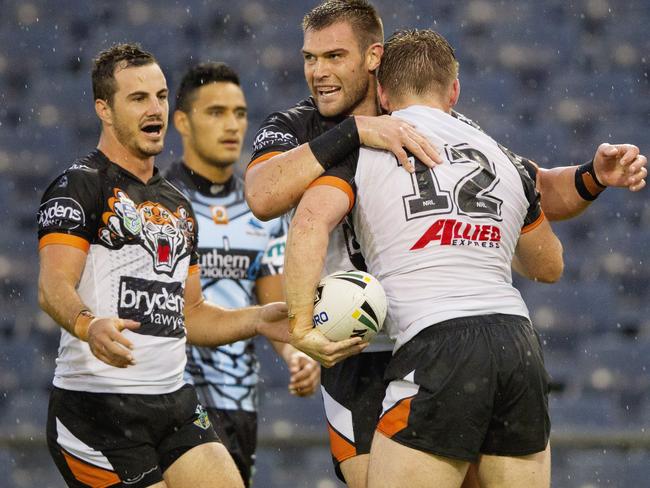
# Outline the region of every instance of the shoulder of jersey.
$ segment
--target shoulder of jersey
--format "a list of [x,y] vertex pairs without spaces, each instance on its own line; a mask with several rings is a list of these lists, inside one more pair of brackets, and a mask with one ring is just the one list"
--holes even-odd
[[317,108],[312,98],[310,97],[302,100],[292,107],[285,111],[280,112],[276,112],[270,116],[271,119],[277,117],[287,117],[291,119],[301,119],[318,114]]
[[102,162],[99,159],[99,155],[92,153],[76,160],[64,171],[64,174],[97,174],[102,166]]
[[191,205],[191,203],[188,197],[180,188],[170,181],[165,177],[163,177],[163,182],[173,191],[178,194],[179,197],[184,201]]
[[452,110],[451,113],[452,117],[470,126],[479,131],[484,132],[480,126],[475,122],[471,119],[456,111]]

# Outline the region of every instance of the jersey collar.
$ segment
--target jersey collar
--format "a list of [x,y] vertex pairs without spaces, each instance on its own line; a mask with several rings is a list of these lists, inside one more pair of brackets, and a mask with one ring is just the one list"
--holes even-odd
[[162,177],[158,168],[154,166],[152,177],[145,183],[140,179],[121,166],[112,161],[100,150],[96,149],[94,152],[99,160],[103,163],[108,170],[113,172],[120,173],[144,186],[154,185],[160,182]]
[[234,173],[229,179],[222,183],[215,183],[202,176],[195,172],[185,164],[182,160],[179,164],[181,170],[184,175],[193,188],[193,189],[206,196],[213,197],[219,197],[226,196],[232,192],[235,188],[235,178]]

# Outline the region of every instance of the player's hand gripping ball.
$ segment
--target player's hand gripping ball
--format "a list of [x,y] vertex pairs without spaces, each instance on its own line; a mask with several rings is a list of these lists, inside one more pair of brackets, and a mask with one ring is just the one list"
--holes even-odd
[[370,274],[360,271],[338,271],[323,278],[317,287],[314,305],[313,323],[327,338],[333,341],[339,341],[355,337],[361,337],[365,342],[369,342],[381,329],[387,312],[387,301],[384,289],[378,280]]

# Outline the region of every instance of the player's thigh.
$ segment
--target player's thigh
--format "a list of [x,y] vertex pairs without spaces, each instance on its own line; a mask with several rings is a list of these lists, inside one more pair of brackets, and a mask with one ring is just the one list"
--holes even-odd
[[242,410],[228,410],[212,408],[206,408],[208,414],[215,431],[233,459],[247,487],[251,485],[254,464],[257,439],[257,414],[254,412],[249,412]]
[[186,452],[181,456],[163,473],[164,479],[169,488],[243,488],[244,484],[235,463],[223,445],[215,442],[210,442],[195,447]]
[[504,456],[482,455],[479,467],[479,480],[482,488],[497,488],[505,486],[524,486],[528,488],[550,488],[551,462],[550,443],[544,451],[528,455],[513,457]]
[[436,488],[459,488],[463,482],[469,463],[467,462],[429,454],[400,444],[377,432],[373,441],[368,472],[368,488],[430,488],[434,482]]
[[362,454],[350,458],[340,463],[340,468],[346,483],[349,488],[366,488],[367,484],[368,469],[370,458],[370,454]]

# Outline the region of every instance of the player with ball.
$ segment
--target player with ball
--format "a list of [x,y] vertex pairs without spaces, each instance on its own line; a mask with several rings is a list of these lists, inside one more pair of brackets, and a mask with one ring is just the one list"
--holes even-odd
[[[519,292],[512,285],[511,267],[530,279],[546,282],[558,281],[563,269],[562,247],[543,214],[534,180],[517,157],[451,110],[459,97],[458,66],[452,48],[442,36],[430,30],[397,32],[386,42],[379,73],[381,105],[394,116],[407,120],[444,152],[444,163],[432,171],[414,158],[415,174],[406,173],[392,153],[362,148],[358,159],[329,168],[322,180],[305,192],[291,225],[285,263],[287,295],[294,346],[319,359],[334,347],[355,344],[370,334],[363,327],[353,328],[362,316],[370,329],[381,321],[383,302],[358,294],[358,289],[370,288],[375,278],[357,271],[338,273],[319,283],[331,230],[347,216],[351,220],[369,271],[381,282],[388,298],[387,330],[397,343],[384,377],[387,383],[382,412],[372,444],[368,480],[369,488],[459,488],[470,464],[480,460],[478,471],[481,487],[520,486],[543,488],[550,486],[550,459],[547,373],[544,368],[541,346]],[[326,337],[345,340],[333,344]]]
[[356,270],[336,272],[322,279],[317,287],[314,302],[313,325],[331,341],[340,341],[356,337],[361,338],[364,342],[368,342],[381,330],[387,311],[387,303],[385,291],[377,279],[365,272]]

